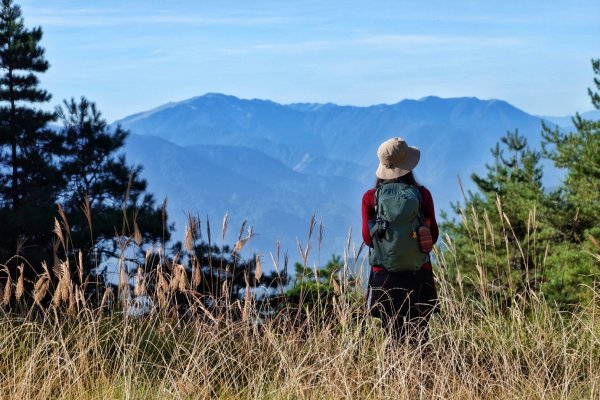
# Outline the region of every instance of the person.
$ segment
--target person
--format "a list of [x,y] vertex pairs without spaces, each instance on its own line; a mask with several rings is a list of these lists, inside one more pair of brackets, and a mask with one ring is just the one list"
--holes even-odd
[[[399,342],[407,340],[414,345],[428,342],[428,321],[431,315],[439,310],[431,262],[428,252],[439,237],[432,196],[429,190],[417,182],[413,171],[420,159],[420,151],[415,147],[408,146],[403,138],[392,138],[381,144],[377,152],[380,163],[376,171],[376,186],[364,193],[362,200],[362,236],[365,244],[369,246],[371,268],[367,296],[367,306],[371,315],[381,319],[382,326],[390,332],[393,338]],[[401,267],[404,262],[402,253],[394,258],[378,256],[377,250],[386,233],[377,233],[381,228],[376,209],[376,197],[386,185],[403,183],[396,186],[414,194],[419,199],[417,208],[421,227],[413,230],[412,235],[419,244],[426,243],[418,249],[423,254],[413,263],[414,267]],[[396,196],[391,199],[397,203],[402,196]],[[383,235],[381,240],[377,235]],[[398,253],[397,249],[391,252]]]

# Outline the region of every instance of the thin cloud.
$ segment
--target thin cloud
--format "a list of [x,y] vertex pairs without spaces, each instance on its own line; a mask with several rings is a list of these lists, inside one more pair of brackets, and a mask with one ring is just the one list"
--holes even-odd
[[225,54],[233,55],[238,54],[258,53],[297,54],[324,51],[344,47],[376,47],[393,50],[404,49],[413,49],[417,47],[427,47],[427,48],[447,46],[467,48],[510,46],[517,46],[525,43],[523,39],[512,37],[480,37],[433,35],[372,35],[353,39],[316,40],[280,43],[264,43],[252,45],[241,48],[227,48],[220,50]]
[[523,43],[522,39],[511,37],[488,37],[431,35],[374,35],[367,37],[354,40],[352,44],[359,44],[392,47],[412,45],[426,45],[430,46],[449,45],[459,45],[476,47],[481,46],[511,46],[518,45]]
[[105,27],[127,25],[154,25],[158,24],[165,25],[214,26],[243,26],[288,24],[292,22],[299,22],[297,18],[273,16],[222,16],[216,17],[167,13],[160,13],[141,15],[133,15],[125,9],[99,9],[85,8],[60,11],[49,9],[36,10],[28,13],[27,19],[35,24],[40,24],[44,26],[63,27],[73,28],[78,27]]

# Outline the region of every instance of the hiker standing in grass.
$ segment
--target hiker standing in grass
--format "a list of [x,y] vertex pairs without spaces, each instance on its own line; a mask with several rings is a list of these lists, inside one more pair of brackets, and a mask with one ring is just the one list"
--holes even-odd
[[362,200],[362,233],[363,239],[370,249],[369,259],[371,267],[369,279],[367,305],[372,316],[381,318],[383,327],[390,331],[394,339],[401,341],[407,339],[413,344],[424,343],[428,340],[428,320],[432,313],[438,311],[437,296],[429,253],[439,234],[434,212],[434,207],[431,193],[425,187],[418,184],[412,171],[420,160],[420,149],[408,146],[402,138],[392,138],[381,144],[377,152],[380,163],[376,171],[376,186],[365,193]]

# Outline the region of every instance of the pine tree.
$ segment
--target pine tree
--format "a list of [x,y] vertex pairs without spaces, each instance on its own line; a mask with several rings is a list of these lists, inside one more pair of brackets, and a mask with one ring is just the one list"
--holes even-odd
[[49,249],[52,216],[55,210],[54,199],[61,183],[53,159],[61,142],[56,133],[46,127],[54,118],[54,114],[35,107],[48,101],[51,96],[47,91],[40,89],[37,74],[43,73],[50,67],[44,56],[44,49],[38,45],[42,37],[42,31],[40,27],[29,29],[25,27],[20,8],[10,0],[3,0],[0,12],[0,219],[0,263],[19,252],[27,256],[33,264],[44,257],[44,252]]
[[[495,292],[509,304],[516,293],[526,288],[525,294],[535,291],[550,303],[564,309],[570,309],[593,300],[593,291],[588,290],[599,281],[598,260],[593,256],[600,252],[600,153],[600,121],[584,120],[578,113],[574,118],[575,132],[566,132],[557,127],[542,126],[542,153],[529,150],[526,141],[516,133],[507,135],[492,151],[494,163],[487,166],[486,177],[472,176],[479,193],[469,193],[464,205],[455,205],[454,210],[461,218],[460,222],[446,218],[442,228],[448,233],[450,249],[445,259],[454,261],[445,272],[463,288],[475,295],[485,295],[486,291]],[[553,161],[556,166],[565,170],[566,176],[559,190],[547,193],[542,186],[542,171],[539,165],[541,156]],[[593,60],[595,90],[589,89],[589,94],[596,109],[600,109],[600,60]],[[476,285],[483,281],[487,287]]]
[[[556,166],[566,170],[566,176],[562,187],[552,195],[553,200],[551,218],[552,223],[561,234],[549,257],[549,262],[553,268],[549,271],[545,289],[556,302],[563,304],[573,304],[590,298],[591,292],[587,289],[600,277],[598,261],[592,257],[591,252],[599,252],[594,243],[600,242],[600,121],[585,120],[577,113],[573,119],[575,132],[564,132],[557,128],[543,127],[543,147],[545,156],[554,162]],[[600,110],[600,59],[592,60],[596,90],[588,89],[593,106]]]
[[[530,148],[525,137],[515,131],[507,133],[491,151],[494,163],[486,165],[487,172],[485,178],[473,173],[471,177],[479,190],[475,193],[469,192],[465,199],[465,203],[453,205],[454,212],[461,217],[461,221],[454,221],[445,216],[442,230],[448,233],[455,249],[452,259],[457,260],[454,266],[463,275],[464,285],[474,293],[482,289],[478,283],[483,278],[488,281],[496,292],[498,300],[509,303],[516,293],[539,289],[543,271],[538,267],[543,264],[544,250],[543,245],[556,235],[547,220],[547,201],[542,182],[541,153]],[[456,270],[447,271],[447,273],[456,275]]]
[[[525,236],[527,228],[526,223],[528,219],[529,210],[535,205],[539,206],[543,204],[545,195],[542,182],[541,153],[530,148],[525,137],[520,135],[517,130],[506,134],[501,140],[506,149],[501,148],[499,142],[491,151],[494,161],[494,165],[485,165],[488,171],[485,179],[473,173],[471,177],[485,198],[485,203],[491,206],[488,211],[493,212],[496,208],[497,195],[502,201],[504,212],[514,219],[513,228],[515,235],[520,238]],[[508,154],[506,158],[504,153],[505,149]]]
[[111,128],[104,119],[94,103],[82,97],[79,103],[74,99],[64,101],[62,106],[57,107],[56,113],[62,123],[61,135],[64,141],[59,160],[61,173],[66,184],[60,195],[60,200],[69,224],[72,250],[82,250],[89,260],[94,252],[94,263],[87,262],[86,267],[101,261],[102,256],[117,256],[120,250],[120,238],[129,237],[136,241],[139,247],[162,240],[167,241],[170,236],[170,228],[164,226],[161,207],[155,207],[153,195],[146,193],[147,182],[140,177],[141,167],[128,165],[124,155],[118,153],[125,143],[128,133],[119,126]]
[[[568,232],[569,240],[575,242],[583,242],[593,228],[600,228],[600,121],[585,120],[577,113],[573,120],[575,131],[566,133],[557,128],[552,129],[545,125],[542,134],[544,139],[543,146],[546,156],[554,162],[557,167],[565,169],[567,173],[562,190],[559,193],[559,200],[571,211],[562,215],[564,219],[560,223],[563,231]],[[600,92],[600,59],[592,61],[594,71],[596,75],[594,82]],[[593,104],[596,109],[600,109],[600,93],[588,89]]]

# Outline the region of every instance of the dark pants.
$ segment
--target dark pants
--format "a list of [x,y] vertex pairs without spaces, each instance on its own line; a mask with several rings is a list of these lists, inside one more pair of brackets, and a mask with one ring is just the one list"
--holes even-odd
[[428,341],[428,320],[432,313],[438,311],[437,293],[435,288],[432,270],[422,268],[415,272],[392,273],[383,268],[373,268],[369,280],[369,287],[367,305],[372,316],[381,318],[383,328],[388,330],[395,340],[401,342],[407,339],[412,345],[423,344]]

